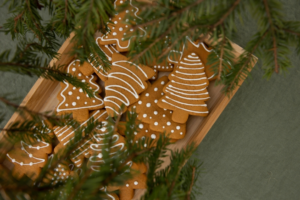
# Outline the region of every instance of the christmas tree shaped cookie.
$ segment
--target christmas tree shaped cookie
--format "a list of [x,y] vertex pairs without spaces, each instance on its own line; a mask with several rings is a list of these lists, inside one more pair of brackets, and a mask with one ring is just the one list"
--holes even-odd
[[20,178],[24,175],[26,175],[34,180],[35,179],[39,176],[42,167],[44,167],[47,162],[48,156],[52,151],[52,145],[39,139],[35,139],[37,140],[32,140],[30,144],[24,141],[20,141],[20,143],[15,144],[12,150],[7,153],[6,155],[9,161],[11,161],[14,165],[13,172],[12,172],[15,177]]
[[89,110],[94,110],[99,109],[105,107],[102,98],[97,94],[101,92],[101,88],[96,84],[97,77],[93,75],[88,76],[84,76],[79,70],[80,64],[79,60],[73,60],[69,65],[67,69],[67,73],[69,73],[79,78],[83,82],[87,82],[90,86],[90,88],[94,89],[94,98],[89,98],[87,94],[85,94],[81,88],[77,88],[65,81],[61,83],[62,89],[59,93],[57,97],[60,102],[55,111],[59,114],[73,113],[73,118],[80,122],[86,121],[89,117]]
[[[189,37],[188,39],[189,47],[188,47],[192,53],[195,53],[200,59],[204,65],[206,75],[209,81],[212,81],[216,79],[217,77],[211,67],[213,65],[208,65],[208,57],[211,53],[215,53],[215,51],[210,47],[206,46],[206,44],[202,42],[192,42]],[[178,64],[178,60],[182,55],[182,51],[179,51],[171,50],[168,57],[168,62],[174,64],[174,65]]]
[[[53,170],[52,170],[47,174],[43,180],[44,183],[50,183],[54,185],[55,184],[63,182],[66,182],[67,180],[73,173],[71,172],[67,162],[65,161],[63,161],[55,166]],[[53,154],[47,159],[51,160],[50,159],[53,159]],[[51,165],[52,160],[50,162]]]
[[209,82],[205,73],[205,68],[203,63],[200,58],[195,52],[196,47],[192,44],[188,43],[187,47],[183,48],[184,50],[173,71],[169,76],[170,83],[169,81],[163,90],[165,94],[158,102],[158,106],[165,109],[173,110],[172,119],[174,122],[181,123],[185,123],[187,120],[189,115],[202,116],[207,116],[208,112],[207,105],[204,103],[210,98],[207,89]]
[[[139,9],[137,7],[133,6],[131,0],[130,0],[130,4],[127,8],[127,9],[121,12],[116,14],[111,20],[114,24],[108,24],[109,32],[102,36],[101,39],[100,44],[103,45],[112,44],[116,44],[116,47],[119,52],[124,52],[129,50],[129,47],[132,39],[134,39],[135,35],[130,35],[130,39],[126,40],[125,39],[133,30],[129,24],[134,22],[129,22],[129,19],[125,18],[127,14],[134,16],[134,20],[135,22],[138,18],[140,19],[137,15],[137,13]],[[115,0],[115,10],[127,0]],[[147,33],[144,29],[139,27],[140,35],[140,37],[144,37]]]
[[[151,143],[155,146],[158,139],[159,139],[160,133],[161,132],[158,132],[150,130],[149,124],[141,122],[138,123],[139,130],[138,132],[134,132],[134,137],[132,142],[136,142],[137,143],[140,139],[144,140],[147,138],[154,141]],[[126,122],[119,122],[118,127],[118,131],[121,135],[125,136],[126,126]],[[147,147],[147,144],[145,144],[145,147]]]
[[[107,118],[107,114],[105,110],[98,110],[96,111],[95,111],[91,114],[89,119],[88,119],[82,123],[80,125],[77,129],[74,130],[73,128],[68,126],[60,127],[54,127],[54,133],[59,141],[60,143],[55,147],[54,152],[55,153],[59,153],[59,151],[64,149],[66,145],[68,145],[70,141],[71,141],[74,139],[75,135],[75,131],[76,131],[80,128],[82,128],[86,126],[89,120],[94,119],[94,122],[97,121],[101,122]],[[80,167],[82,162],[84,158],[84,155],[80,155],[76,157],[78,159],[74,161],[74,162],[77,167]],[[84,143],[80,145],[82,146],[89,144],[87,140],[84,141],[88,143],[86,144]],[[84,133],[81,134],[84,135]]]
[[115,112],[119,115],[118,111],[120,110],[122,104],[126,105],[124,112],[125,112],[127,107],[139,100],[139,94],[144,91],[147,87],[146,81],[154,75],[154,71],[149,67],[142,65],[138,65],[129,61],[126,57],[120,54],[112,54],[112,64],[111,68],[108,73],[108,79],[105,83],[105,89],[106,95],[104,101],[105,107],[109,116],[113,116]]
[[[84,63],[79,69],[85,76],[89,76],[95,72],[102,81],[106,81],[108,76],[106,71],[105,71],[101,65],[99,66],[95,66],[93,63],[94,60],[96,55],[91,54],[91,59],[90,57],[89,62],[84,62]],[[101,38],[99,37],[96,38],[96,43],[101,51],[102,51],[107,58],[111,63],[112,59],[112,54],[116,53],[120,53],[116,50],[115,45],[116,44],[110,45],[100,45],[100,42]]]
[[153,83],[153,85],[148,87],[147,90],[142,93],[138,102],[133,105],[133,106],[138,114],[138,119],[145,123],[149,123],[150,129],[153,131],[159,132],[161,133],[166,132],[166,133],[170,139],[174,139],[176,140],[181,139],[185,136],[186,132],[186,124],[177,123],[172,120],[172,111],[161,108],[157,105],[159,99],[164,95],[163,91],[163,87],[168,83],[168,77],[164,76],[159,79]]

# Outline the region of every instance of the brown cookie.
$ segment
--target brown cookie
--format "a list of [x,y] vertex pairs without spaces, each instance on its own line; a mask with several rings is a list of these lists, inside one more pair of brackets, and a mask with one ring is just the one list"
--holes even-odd
[[[193,49],[195,54],[198,56],[204,65],[206,75],[208,80],[211,81],[216,79],[217,77],[211,67],[213,65],[208,65],[208,57],[211,53],[215,53],[213,49],[212,48],[207,46],[205,43],[201,42],[193,42],[188,38],[188,45],[190,48],[192,44],[194,47]],[[178,64],[178,61],[182,55],[182,51],[178,51],[172,50],[169,55],[168,58],[168,62],[174,64]]]
[[38,177],[41,171],[41,168],[44,167],[47,162],[48,156],[52,151],[52,145],[39,139],[35,139],[37,140],[32,140],[30,144],[24,141],[20,141],[20,142],[14,145],[13,149],[6,154],[6,156],[10,162],[14,164],[13,172],[12,173],[16,178],[20,178],[24,175],[26,175],[30,178],[34,180]]
[[[130,34],[134,31],[133,30],[130,24],[135,24],[136,19],[138,19],[137,13],[139,10],[137,7],[133,6],[131,0],[130,0],[129,7],[128,5],[127,9],[121,12],[116,14],[111,20],[114,24],[108,24],[109,32],[102,36],[101,38],[100,45],[116,44],[116,47],[119,52],[124,52],[129,50],[130,44],[132,40],[133,39],[138,36]],[[115,10],[127,0],[116,0],[114,6],[115,4]],[[139,27],[138,30],[140,32],[139,37],[143,37],[147,35],[146,31],[142,28]],[[126,18],[127,13],[128,14],[134,17],[134,21],[129,22],[129,19]],[[129,38],[127,37],[131,37],[127,40],[124,38]]]
[[181,123],[185,123],[187,120],[189,115],[202,116],[207,116],[208,112],[207,105],[204,103],[210,98],[207,89],[209,82],[205,73],[205,68],[203,63],[200,58],[195,52],[198,48],[189,42],[188,45],[182,49],[184,50],[173,71],[168,77],[170,81],[167,85],[164,86],[164,91],[165,95],[158,100],[158,106],[165,109],[173,110],[172,119],[174,122]]
[[73,113],[73,118],[80,122],[83,122],[89,118],[89,110],[96,110],[104,107],[104,103],[102,99],[97,93],[101,93],[101,88],[96,84],[97,77],[94,75],[89,76],[85,76],[79,71],[80,61],[78,60],[73,60],[69,65],[67,69],[67,73],[70,73],[75,76],[82,80],[82,82],[87,82],[94,91],[94,98],[90,98],[87,94],[85,94],[81,88],[77,88],[65,81],[61,84],[62,88],[57,97],[60,102],[55,111],[59,114]]
[[[70,176],[72,174],[69,167],[67,162],[64,162],[57,164],[55,168],[47,173],[44,179],[43,180],[44,183],[48,183],[55,184],[63,182],[66,182],[67,180]],[[52,154],[51,158],[49,156],[49,160],[50,158],[51,160],[53,156]]]
[[[63,126],[65,127],[54,127],[54,133],[59,141],[60,143],[55,147],[54,151],[55,153],[59,153],[59,151],[64,149],[69,143],[69,142],[73,140],[75,136],[75,130],[76,132],[78,128],[74,130],[73,128],[68,126]],[[98,121],[100,122],[107,119],[107,112],[104,110],[98,110],[93,112],[92,112],[89,119],[82,123],[81,123],[79,127],[81,128],[87,125],[88,121],[93,118],[95,120],[93,121]],[[75,160],[73,159],[74,162],[77,167],[80,167],[82,163],[85,156],[83,155],[78,155]],[[84,133],[81,134],[84,136]],[[86,142],[86,141],[87,140],[83,141]],[[81,144],[82,145],[85,143]]]
[[105,83],[105,89],[106,95],[104,101],[105,107],[109,116],[113,116],[115,112],[118,114],[122,104],[126,105],[124,112],[126,111],[127,107],[139,100],[139,94],[144,91],[147,87],[146,81],[154,75],[154,71],[149,67],[142,65],[138,65],[129,61],[128,58],[120,54],[112,54],[112,64],[111,68],[108,73],[108,79]]
[[[153,141],[150,143],[153,144],[153,146],[155,146],[158,139],[159,139],[160,133],[161,132],[158,132],[150,130],[149,125],[149,124],[137,121],[139,129],[139,131],[134,133],[134,138],[132,142],[136,142],[136,143],[141,139],[146,140],[144,139],[148,138]],[[120,134],[125,136],[126,126],[126,122],[119,122],[118,127],[118,131]],[[145,144],[145,147],[147,147],[147,144]]]
[[138,115],[138,119],[145,123],[149,123],[151,130],[162,133],[165,132],[170,139],[177,139],[175,140],[181,139],[185,136],[186,132],[186,124],[175,123],[172,119],[172,111],[161,108],[157,104],[158,100],[164,95],[163,91],[163,87],[168,83],[168,77],[163,76],[152,84],[152,86],[149,86],[146,91],[143,92],[140,96],[140,100],[136,103],[131,106],[135,108]]
[[[79,69],[85,76],[89,76],[95,72],[102,81],[106,81],[108,76],[106,71],[105,71],[101,65],[99,66],[95,66],[93,63],[93,61],[97,55],[91,55],[89,62],[84,62],[84,63]],[[99,42],[101,38],[99,37],[96,38],[96,43],[101,51],[102,51],[107,58],[111,63],[112,59],[112,54],[116,53],[120,53],[115,49],[115,44],[113,45],[100,45],[100,43]]]

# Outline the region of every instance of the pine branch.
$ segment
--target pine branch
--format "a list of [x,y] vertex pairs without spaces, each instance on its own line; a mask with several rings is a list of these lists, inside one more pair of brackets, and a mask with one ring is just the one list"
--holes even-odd
[[221,76],[223,68],[223,59],[224,49],[225,41],[226,37],[225,39],[225,35],[223,32],[222,36],[223,34],[223,38],[221,42],[220,40],[221,46],[221,51],[219,61],[220,59],[219,63],[218,78],[219,81],[221,78]]
[[196,167],[192,167],[192,180],[190,185],[189,190],[187,193],[186,198],[186,200],[190,200],[192,198],[190,196],[193,188],[195,177]]
[[275,72],[278,73],[279,71],[278,59],[277,50],[277,45],[275,33],[275,29],[273,23],[267,0],[263,0],[264,4],[264,8],[265,7],[269,22],[271,31],[272,32],[273,40],[273,49],[272,49],[274,52],[274,56],[275,68]]

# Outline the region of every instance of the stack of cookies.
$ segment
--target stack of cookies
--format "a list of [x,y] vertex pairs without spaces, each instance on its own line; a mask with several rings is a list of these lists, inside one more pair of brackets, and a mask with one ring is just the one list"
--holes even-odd
[[[165,63],[159,63],[153,61],[147,65],[137,64],[127,58],[126,53],[129,49],[131,41],[136,37],[131,37],[127,40],[123,39],[132,31],[127,18],[128,13],[138,20],[138,9],[130,3],[130,8],[114,16],[111,20],[114,24],[108,24],[110,31],[101,37],[96,38],[96,42],[100,49],[111,63],[111,68],[107,71],[103,70],[102,66],[93,66],[93,56],[81,65],[79,60],[74,60],[68,64],[66,71],[89,85],[94,91],[94,97],[91,98],[80,89],[65,81],[61,84],[62,88],[57,97],[59,102],[55,110],[57,114],[72,114],[74,119],[81,123],[79,128],[86,126],[88,121],[92,119],[103,124],[102,129],[97,129],[96,134],[86,137],[81,145],[71,153],[70,163],[60,163],[50,176],[54,183],[65,180],[68,176],[73,174],[68,164],[80,170],[84,159],[88,159],[88,166],[95,171],[101,170],[103,137],[107,134],[106,121],[109,116],[120,115],[133,109],[138,113],[137,122],[140,132],[135,133],[134,141],[148,137],[155,141],[159,138],[160,134],[165,133],[174,142],[185,137],[186,133],[186,125],[189,115],[205,117],[209,113],[206,102],[210,97],[207,88],[210,81],[215,79],[215,75],[207,63],[207,57],[213,51],[202,43],[195,43],[189,40],[187,45],[183,46],[181,51],[171,51],[169,56]],[[12,151],[7,154],[7,158],[15,165],[15,173],[19,172],[19,176],[33,174],[32,179],[36,178],[52,152],[52,145],[40,140],[33,145],[29,145],[22,140]],[[109,191],[119,190],[120,198],[112,193],[107,194],[111,199],[131,200],[135,189],[146,188],[146,166],[130,162],[128,163],[133,169],[140,170],[141,174],[135,177],[122,187],[103,188],[101,189]],[[54,154],[58,154],[70,141],[74,140],[76,130],[71,127],[53,127],[53,135],[59,142],[54,149]],[[118,150],[125,150],[124,122],[121,122],[112,137],[114,144],[109,154],[113,157]],[[125,0],[115,0],[115,7],[123,4]],[[146,30],[139,28],[141,33],[147,34]],[[26,156],[21,159],[21,153]],[[119,109],[125,105],[125,109]],[[101,89],[100,85],[105,85]]]

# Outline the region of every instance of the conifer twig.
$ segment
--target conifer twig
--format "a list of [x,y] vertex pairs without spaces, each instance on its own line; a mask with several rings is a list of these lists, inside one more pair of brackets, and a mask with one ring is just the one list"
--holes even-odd
[[223,38],[221,42],[220,54],[219,63],[218,78],[218,80],[221,80],[221,75],[223,68],[223,57],[224,51],[225,39],[225,35],[223,32]]
[[191,178],[191,183],[188,191],[187,194],[186,200],[190,200],[191,197],[190,197],[194,183],[195,177],[196,168],[194,167],[192,167],[192,178],[191,176],[192,180]]
[[279,69],[278,60],[277,49],[277,45],[275,33],[274,27],[271,15],[269,8],[269,6],[267,0],[263,0],[265,8],[268,18],[269,24],[270,24],[270,28],[272,33],[273,43],[273,49],[272,49],[274,53],[275,70],[275,71],[277,74]]

